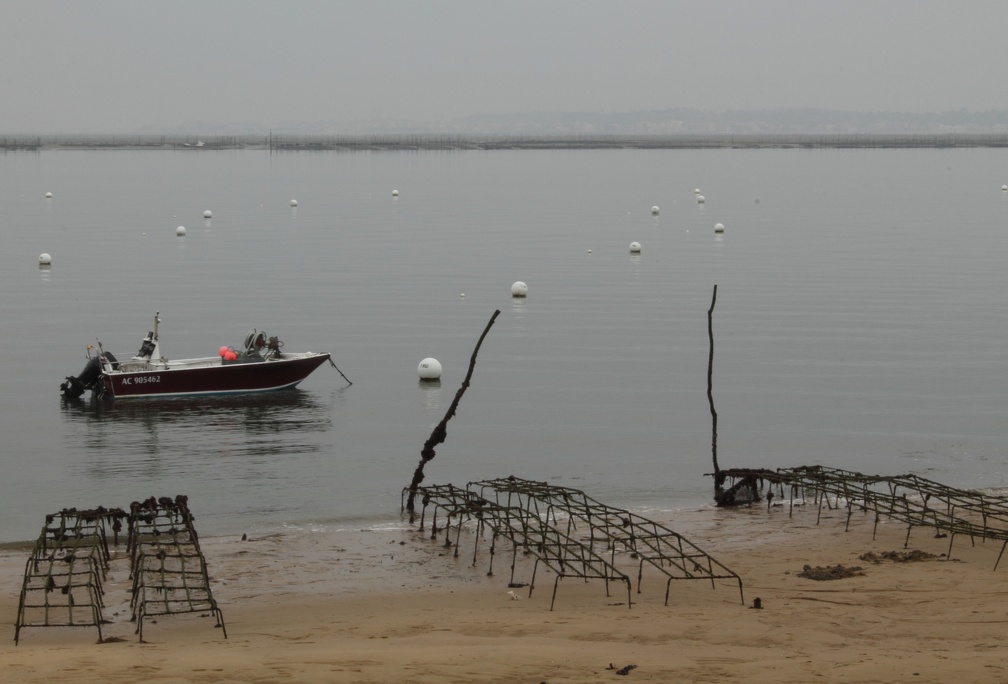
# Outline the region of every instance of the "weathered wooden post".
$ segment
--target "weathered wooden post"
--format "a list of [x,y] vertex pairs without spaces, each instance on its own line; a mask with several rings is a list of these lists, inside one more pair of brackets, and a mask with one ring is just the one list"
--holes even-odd
[[410,523],[414,522],[414,502],[417,489],[424,476],[423,470],[426,463],[433,459],[436,455],[434,447],[444,442],[446,438],[446,430],[447,422],[455,415],[457,407],[463,394],[468,387],[473,373],[477,354],[483,341],[501,311],[496,309],[479,339],[472,354],[467,374],[453,401],[441,422],[434,429],[424,445],[421,454],[421,459],[415,471],[410,485],[406,507],[410,514]]

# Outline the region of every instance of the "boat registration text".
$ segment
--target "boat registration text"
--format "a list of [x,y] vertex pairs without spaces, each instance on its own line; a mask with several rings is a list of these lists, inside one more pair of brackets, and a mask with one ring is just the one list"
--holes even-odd
[[126,377],[122,378],[122,385],[138,385],[155,383],[159,383],[161,379],[160,375],[154,374],[156,375],[147,375],[131,377]]

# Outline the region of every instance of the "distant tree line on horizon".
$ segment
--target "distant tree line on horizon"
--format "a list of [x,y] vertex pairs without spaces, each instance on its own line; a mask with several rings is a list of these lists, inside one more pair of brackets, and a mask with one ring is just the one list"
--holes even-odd
[[717,148],[934,148],[969,147],[1008,147],[1008,132],[997,133],[894,134],[848,133],[822,134],[692,134],[640,135],[582,134],[542,135],[515,134],[507,135],[421,134],[326,134],[304,135],[291,134],[245,135],[80,135],[0,136],[0,151],[9,152],[54,149],[139,149],[188,151],[233,150],[267,150],[271,152],[308,151],[421,151],[436,150],[455,151],[509,149],[690,149]]

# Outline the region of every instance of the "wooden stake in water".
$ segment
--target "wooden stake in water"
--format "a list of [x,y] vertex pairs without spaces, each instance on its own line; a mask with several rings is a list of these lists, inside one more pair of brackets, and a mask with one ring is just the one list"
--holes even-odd
[[715,484],[715,498],[718,499],[723,487],[725,478],[720,471],[717,455],[717,417],[712,394],[712,382],[714,347],[714,342],[712,320],[712,315],[716,301],[717,289],[717,283],[713,289],[712,301],[708,313],[709,353],[709,358],[707,380],[707,392],[712,420],[712,454]]
[[417,488],[424,477],[423,469],[426,464],[435,457],[435,446],[444,442],[446,438],[446,430],[447,422],[455,415],[457,407],[463,394],[468,387],[473,373],[477,354],[483,341],[501,311],[496,309],[479,339],[472,354],[467,374],[453,401],[441,422],[436,426],[422,449],[421,458],[410,485],[406,507],[410,514],[410,523],[414,521],[414,502]]

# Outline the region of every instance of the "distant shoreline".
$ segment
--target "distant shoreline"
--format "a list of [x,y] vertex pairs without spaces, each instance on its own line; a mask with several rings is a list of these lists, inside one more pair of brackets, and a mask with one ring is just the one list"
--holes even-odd
[[849,149],[889,148],[904,149],[1008,147],[1008,133],[958,133],[953,134],[703,134],[657,135],[518,135],[419,134],[182,136],[176,135],[26,135],[0,136],[0,151],[89,150],[183,150],[187,151],[228,150],[259,150],[273,152],[300,151],[411,151],[548,150],[621,149]]

